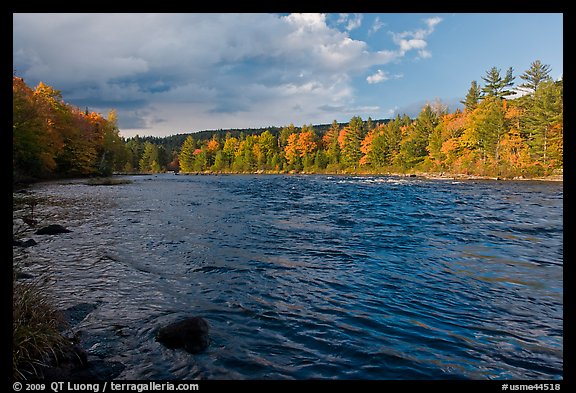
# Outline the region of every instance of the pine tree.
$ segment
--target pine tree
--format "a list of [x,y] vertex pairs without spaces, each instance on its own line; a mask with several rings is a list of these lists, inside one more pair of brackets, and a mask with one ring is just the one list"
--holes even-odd
[[159,172],[160,168],[158,162],[158,147],[150,142],[146,141],[144,145],[144,151],[139,163],[139,168],[141,172]]
[[486,72],[486,76],[481,78],[487,83],[483,86],[482,91],[486,96],[496,97],[502,99],[515,93],[507,88],[513,86],[513,82],[515,78],[513,75],[513,68],[511,67],[507,70],[506,75],[503,79],[500,74],[501,70],[493,66],[489,71]]
[[334,165],[339,164],[340,160],[340,147],[338,142],[338,138],[340,131],[340,127],[336,120],[334,120],[330,128],[326,133],[322,139],[326,150],[326,154],[328,158],[329,163]]
[[551,69],[549,65],[542,64],[540,60],[535,60],[531,65],[530,69],[526,70],[520,77],[522,79],[526,81],[518,86],[528,92],[532,94],[536,91],[539,85],[543,82],[552,80],[549,74],[550,74]]
[[475,80],[471,82],[471,85],[465,98],[465,100],[459,101],[465,105],[465,109],[470,112],[474,110],[477,106],[481,98],[482,94],[481,90],[479,86]]
[[428,154],[428,150],[427,149],[430,136],[439,121],[437,114],[432,110],[431,106],[426,104],[419,114],[416,120],[408,127],[409,131],[407,136],[403,141],[401,146],[402,158],[405,167],[412,167],[422,162]]
[[181,149],[179,156],[179,160],[180,170],[185,173],[194,172],[194,165],[195,159],[194,152],[196,149],[196,144],[192,136],[188,136],[184,142]]
[[547,81],[540,83],[534,95],[534,99],[529,102],[524,121],[529,137],[528,141],[532,155],[535,159],[541,161],[546,167],[553,158],[555,166],[562,166],[563,138],[563,94],[562,83],[555,83],[551,81]]
[[341,148],[342,157],[345,165],[355,169],[358,167],[360,158],[362,157],[361,146],[361,142],[363,139],[363,122],[360,116],[355,116],[350,121],[348,125],[345,129],[343,141]]
[[505,115],[504,103],[495,97],[489,96],[482,102],[473,114],[471,127],[474,131],[474,138],[480,151],[483,161],[493,158],[497,162],[499,159],[499,151],[502,138],[507,131]]

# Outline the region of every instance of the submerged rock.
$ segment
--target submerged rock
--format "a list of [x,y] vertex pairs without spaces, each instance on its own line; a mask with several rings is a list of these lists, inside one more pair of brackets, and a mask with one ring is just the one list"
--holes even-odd
[[66,233],[73,232],[60,225],[56,224],[51,224],[36,231],[35,234],[40,235],[53,235],[62,233]]
[[17,246],[26,248],[29,247],[36,245],[37,243],[34,239],[30,239],[23,241],[14,239],[13,242],[13,246]]
[[34,278],[34,276],[28,273],[18,272],[16,274],[16,279],[30,279]]
[[188,318],[161,328],[157,333],[156,340],[168,348],[172,349],[183,348],[190,353],[197,353],[206,349],[209,344],[209,326],[207,322],[204,318],[196,316]]
[[76,344],[72,344],[63,349],[48,365],[39,366],[36,370],[38,379],[43,380],[108,380],[116,378],[126,368],[122,363],[115,361],[109,361],[98,359],[90,359],[87,353],[83,348]]
[[88,316],[91,312],[95,310],[98,306],[97,304],[85,303],[80,303],[63,310],[63,314],[67,322],[72,326],[74,326],[78,324]]

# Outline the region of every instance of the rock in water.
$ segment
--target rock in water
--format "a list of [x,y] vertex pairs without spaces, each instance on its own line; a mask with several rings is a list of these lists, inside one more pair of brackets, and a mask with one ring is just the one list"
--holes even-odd
[[13,239],[13,245],[26,248],[29,247],[36,245],[38,243],[33,239],[29,239],[25,241]]
[[190,353],[197,353],[206,349],[209,344],[209,326],[207,322],[204,318],[196,316],[179,321],[164,327],[159,330],[156,336],[156,340],[168,348],[174,349],[179,348],[183,348]]
[[42,235],[53,235],[63,233],[67,233],[71,232],[71,231],[60,225],[56,224],[52,224],[42,228],[36,231],[35,234]]

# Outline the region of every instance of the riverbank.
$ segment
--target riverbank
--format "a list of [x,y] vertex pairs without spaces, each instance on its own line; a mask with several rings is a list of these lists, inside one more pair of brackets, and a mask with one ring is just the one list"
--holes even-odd
[[[110,379],[118,375],[124,367],[118,362],[111,362],[94,357],[81,345],[79,331],[75,331],[76,325],[90,314],[98,306],[85,307],[82,303],[66,308],[57,306],[57,300],[50,291],[51,274],[34,268],[34,263],[30,258],[30,247],[40,247],[50,242],[49,238],[56,234],[73,232],[57,224],[45,225],[57,218],[48,208],[57,201],[50,202],[45,196],[39,196],[29,185],[25,188],[15,191],[13,195],[13,276],[12,289],[13,329],[12,372],[14,380],[73,379]],[[84,184],[89,185],[100,185],[123,184],[127,182],[114,180],[111,184],[107,181]]]
[[382,176],[403,177],[422,178],[432,180],[486,180],[509,181],[542,181],[563,182],[563,174],[555,174],[546,176],[534,177],[514,176],[516,177],[502,177],[486,176],[469,174],[438,172],[409,172],[405,173],[395,172],[391,172],[377,173],[369,171],[343,172],[323,172],[271,171],[260,170],[250,172],[238,172],[208,171],[184,173],[180,172],[172,173],[176,175],[194,176],[203,175],[243,175],[247,174],[264,175],[318,175],[341,176]]
[[[433,180],[483,180],[526,181],[546,181],[563,182],[563,175],[559,174],[537,177],[530,177],[516,176],[511,178],[486,176],[464,174],[437,172],[416,172],[408,176],[416,175],[414,176]],[[400,176],[407,176],[404,174],[394,174]]]

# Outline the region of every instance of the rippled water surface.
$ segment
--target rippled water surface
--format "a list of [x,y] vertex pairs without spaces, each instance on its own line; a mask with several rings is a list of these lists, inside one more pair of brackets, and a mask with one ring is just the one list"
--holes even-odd
[[[558,379],[563,377],[563,183],[482,181],[476,182],[435,181],[409,178],[304,176],[157,176],[134,176],[132,185],[90,186],[77,182],[41,184],[31,190],[41,201],[36,210],[45,215],[45,223],[60,223],[74,232],[53,236],[32,235],[40,244],[26,249],[28,273],[47,273],[60,308],[88,302],[99,306],[78,325],[90,353],[126,365],[118,379],[366,379],[537,378]],[[211,346],[198,356],[165,348],[153,339],[157,328],[191,314],[205,316],[211,327]]]

